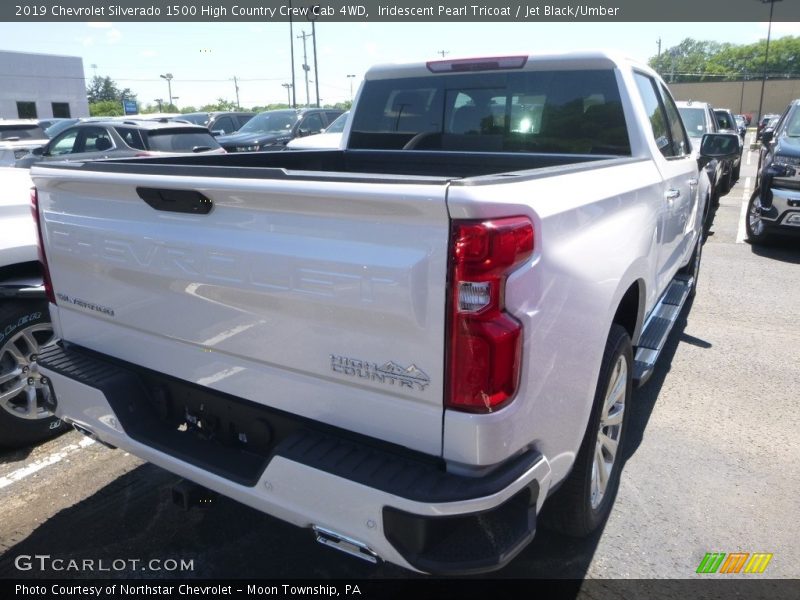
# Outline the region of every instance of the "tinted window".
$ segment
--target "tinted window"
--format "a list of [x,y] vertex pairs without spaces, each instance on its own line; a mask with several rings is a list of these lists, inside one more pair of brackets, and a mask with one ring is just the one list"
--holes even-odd
[[128,127],[115,127],[116,132],[118,133],[123,140],[125,144],[131,148],[141,150],[146,150],[146,146],[139,129]]
[[220,130],[224,133],[231,133],[236,130],[236,126],[235,126],[232,118],[227,116],[219,118],[212,126],[214,131]]
[[635,77],[636,84],[643,102],[657,146],[663,156],[674,156],[667,126],[667,120],[655,89],[655,83],[651,78],[636,72]]
[[326,129],[326,133],[342,133],[343,131],[349,115],[349,111],[341,115]]
[[690,146],[688,142],[682,121],[674,101],[666,88],[661,84],[662,99],[666,111],[673,147],[673,156],[682,156],[690,153]]
[[308,115],[302,122],[300,126],[304,133],[309,134],[314,134],[319,133],[324,127],[321,113],[313,113],[315,114]]
[[105,128],[97,127],[87,127],[80,130],[83,137],[83,143],[82,148],[76,150],[82,152],[102,152],[112,149],[114,145],[111,140],[109,133]]
[[154,130],[148,132],[148,142],[150,150],[168,152],[190,152],[204,150],[221,148],[211,134],[207,132],[164,130]]
[[730,115],[726,112],[715,112],[718,125],[720,129],[736,129],[735,121],[732,121]]
[[30,124],[4,125],[0,124],[0,140],[8,140],[12,138],[25,139],[46,139],[47,137],[43,129],[39,126],[35,124]]
[[206,125],[209,121],[209,115],[206,113],[191,113],[180,115],[179,119],[185,120],[191,123],[199,125]]
[[35,102],[29,101],[20,101],[16,103],[17,107],[18,117],[22,119],[31,118],[37,118],[37,110]]
[[616,80],[612,70],[587,70],[465,74],[394,80],[369,81],[364,84],[358,112],[354,113],[350,144],[352,148],[398,149],[428,149],[497,152],[531,152],[586,153],[630,155],[630,145]]

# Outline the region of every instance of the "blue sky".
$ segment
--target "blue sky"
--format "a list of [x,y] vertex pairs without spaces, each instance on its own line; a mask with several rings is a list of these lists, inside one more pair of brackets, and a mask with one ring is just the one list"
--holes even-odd
[[[235,101],[234,76],[239,79],[241,105],[250,106],[285,101],[288,94],[282,84],[291,81],[289,24],[253,22],[145,23],[0,23],[0,49],[82,57],[87,81],[94,75],[107,76],[136,93],[141,104],[154,103],[154,98],[167,98],[167,83],[158,75],[173,73],[172,92],[178,106],[199,106],[223,98]],[[589,48],[615,49],[642,61],[657,53],[657,40],[661,38],[664,50],[687,37],[733,43],[750,43],[766,37],[767,23],[418,23],[323,23],[316,24],[320,93],[322,103],[349,100],[351,80],[355,91],[363,73],[374,63],[417,61],[441,58],[436,52],[443,51],[450,57],[565,51]],[[298,103],[305,104],[306,98],[302,66],[303,44],[299,38],[294,40]],[[784,35],[800,35],[800,23],[773,23],[772,38]],[[294,34],[311,33],[310,23],[303,21],[294,23]],[[313,76],[312,43],[308,37],[308,54]],[[314,102],[314,83],[310,83],[311,98]]]

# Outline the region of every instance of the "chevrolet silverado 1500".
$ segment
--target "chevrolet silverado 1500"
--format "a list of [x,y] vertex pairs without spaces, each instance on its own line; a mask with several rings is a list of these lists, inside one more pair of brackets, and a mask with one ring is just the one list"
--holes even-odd
[[710,192],[702,161],[738,152],[737,135],[708,134],[699,160],[693,157],[684,127],[666,85],[648,68],[603,52],[560,56],[512,56],[375,67],[367,73],[345,132],[345,150],[253,153],[34,166],[36,211],[47,263],[51,313],[61,343],[42,353],[39,366],[59,395],[55,413],[85,433],[279,518],[314,531],[318,541],[372,561],[382,559],[426,573],[461,573],[496,569],[512,559],[534,536],[538,516],[547,502],[547,519],[567,534],[584,535],[599,527],[611,509],[617,485],[633,386],[647,378],[686,298],[693,292],[700,262],[703,218]]

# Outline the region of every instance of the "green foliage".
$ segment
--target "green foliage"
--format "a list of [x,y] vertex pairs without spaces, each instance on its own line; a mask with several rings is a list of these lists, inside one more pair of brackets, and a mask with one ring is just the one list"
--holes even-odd
[[90,116],[123,116],[123,107],[121,101],[116,101],[112,100],[110,101],[101,101],[89,103],[89,112]]
[[90,104],[107,101],[120,101],[124,98],[131,99],[135,99],[136,95],[128,88],[120,90],[114,81],[109,77],[104,77],[94,76],[87,88],[87,99]]
[[[687,37],[681,43],[662,52],[660,56],[650,57],[649,64],[668,82],[731,81],[760,78],[763,72],[766,47],[766,40],[746,45],[740,45],[710,41],[698,41]],[[787,36],[770,40],[767,74],[769,78],[800,78],[800,36]]]

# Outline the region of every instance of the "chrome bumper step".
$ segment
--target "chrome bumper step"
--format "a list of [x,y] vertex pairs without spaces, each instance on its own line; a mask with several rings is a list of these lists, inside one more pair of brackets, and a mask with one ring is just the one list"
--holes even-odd
[[633,376],[634,384],[638,387],[644,385],[653,372],[657,361],[669,335],[677,320],[694,284],[694,279],[686,275],[678,275],[672,281],[653,311],[643,329],[635,355]]

